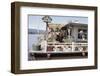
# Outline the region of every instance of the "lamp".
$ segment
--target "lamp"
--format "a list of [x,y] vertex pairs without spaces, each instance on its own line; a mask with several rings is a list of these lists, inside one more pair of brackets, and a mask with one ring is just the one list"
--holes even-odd
[[46,39],[47,41],[48,29],[48,23],[51,23],[52,19],[50,16],[45,16],[42,18],[43,22],[47,23],[46,24]]

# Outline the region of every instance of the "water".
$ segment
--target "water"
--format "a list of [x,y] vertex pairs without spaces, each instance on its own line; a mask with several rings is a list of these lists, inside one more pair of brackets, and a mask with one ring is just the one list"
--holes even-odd
[[28,34],[28,49],[31,50],[32,50],[32,45],[35,44],[35,45],[39,43],[39,42],[38,38],[43,36],[43,34]]

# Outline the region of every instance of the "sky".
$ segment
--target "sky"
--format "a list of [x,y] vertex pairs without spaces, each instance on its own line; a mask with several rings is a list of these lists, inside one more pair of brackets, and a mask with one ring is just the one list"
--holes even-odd
[[[75,22],[76,20],[79,24],[80,23],[88,24],[88,17],[84,17],[74,16],[50,16],[52,19],[51,23],[60,24],[66,24],[70,22],[71,21]],[[29,15],[28,18],[28,28],[31,29],[36,29],[45,30],[46,28],[46,24],[47,23],[43,22],[42,18],[45,16],[39,15]]]

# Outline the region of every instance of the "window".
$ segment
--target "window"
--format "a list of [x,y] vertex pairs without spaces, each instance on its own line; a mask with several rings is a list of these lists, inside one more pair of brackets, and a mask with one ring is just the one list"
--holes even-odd
[[87,38],[87,29],[78,29],[78,39],[86,40]]

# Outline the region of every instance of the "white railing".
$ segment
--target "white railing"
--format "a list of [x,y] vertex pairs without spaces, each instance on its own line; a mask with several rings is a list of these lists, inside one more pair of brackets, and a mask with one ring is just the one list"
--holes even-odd
[[[57,43],[53,42],[52,44],[51,42],[47,44],[49,45],[47,46],[54,46],[55,48],[61,46],[59,47],[62,47],[64,49],[64,46],[68,47],[69,45],[71,47],[69,51],[68,49],[70,48],[66,48],[65,50],[61,51],[57,51],[56,48],[55,51],[46,51],[42,50],[38,51],[32,50],[28,51],[31,53],[76,53],[83,52],[87,52],[88,44],[89,43],[74,43],[76,42],[68,43]],[[76,52],[75,49],[77,46],[78,50]],[[85,51],[84,49],[85,47]]]

